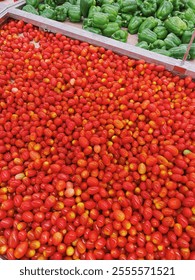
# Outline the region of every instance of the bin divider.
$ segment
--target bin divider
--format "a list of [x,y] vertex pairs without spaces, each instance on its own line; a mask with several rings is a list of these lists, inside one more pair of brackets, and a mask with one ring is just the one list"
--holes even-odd
[[184,64],[188,56],[190,50],[193,42],[195,38],[195,28],[191,38],[187,48],[186,53],[185,53],[181,63],[182,66]]

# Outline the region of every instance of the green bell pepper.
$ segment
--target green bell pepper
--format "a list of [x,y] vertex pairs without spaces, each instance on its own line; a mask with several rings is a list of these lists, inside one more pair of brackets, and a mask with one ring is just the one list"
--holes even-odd
[[194,29],[195,25],[192,21],[188,21],[184,20],[185,21],[187,25],[187,29],[185,30],[189,30]]
[[160,39],[165,39],[168,33],[167,29],[163,26],[159,25],[160,26],[156,26],[153,30],[157,35],[157,38]]
[[151,16],[147,18],[142,22],[142,24],[140,26],[138,31],[141,32],[145,29],[147,28],[152,30],[153,29],[158,25],[158,20],[152,16]]
[[66,2],[63,4],[61,5],[67,9],[67,14],[69,9],[69,8],[73,6],[71,3],[67,2]]
[[122,13],[121,15],[120,13],[122,20],[122,27],[128,27],[130,21],[133,16],[130,14]]
[[[187,50],[187,46],[189,45],[185,44],[182,44],[182,45],[174,47],[170,49],[169,50],[171,57],[173,57],[177,59],[183,59],[184,56]],[[190,58],[190,56],[187,57]]]
[[[68,0],[68,1],[71,5],[77,5],[77,0]],[[66,0],[67,1],[67,0]]]
[[[116,3],[112,3],[114,4],[103,4],[101,7],[101,11],[104,10],[103,12],[108,13],[113,11],[113,10],[118,13],[119,13],[120,6]],[[112,10],[111,8],[112,6]]]
[[142,0],[137,0],[137,4],[138,8],[139,9],[142,4]]
[[[132,16],[140,16],[144,17],[141,11],[139,10],[138,10],[132,14],[134,15]],[[145,16],[145,18],[146,18],[146,17]]]
[[101,29],[89,26],[87,26],[83,28],[85,30],[96,34],[100,34],[101,36],[102,32]]
[[141,11],[143,15],[147,17],[152,15],[156,12],[157,8],[157,5],[156,0],[145,0],[147,1],[143,1],[143,4],[142,2],[140,6],[139,6]]
[[187,31],[187,24],[181,19],[177,16],[172,16],[174,17],[170,17],[164,21],[165,28],[170,32],[174,33],[175,34],[180,37],[180,35],[181,37],[186,29]]
[[[195,30],[188,30],[184,31],[184,32],[181,39],[183,44],[188,44],[190,42],[192,35],[194,31]],[[194,41],[192,42],[195,42],[195,38]]]
[[123,13],[134,13],[137,9],[137,4],[136,0],[118,0],[118,4],[120,5],[120,12]]
[[64,6],[60,5],[62,6],[58,6],[55,8],[56,14],[56,20],[62,22],[64,22],[66,20],[67,16],[67,10]]
[[172,16],[178,16],[179,18],[184,19],[184,12],[179,11],[175,10],[174,9],[171,15]]
[[80,6],[81,14],[83,17],[87,17],[89,12],[90,7],[95,5],[96,1],[95,3],[95,0],[80,0]]
[[51,8],[55,8],[57,6],[54,0],[44,0],[44,4],[46,4],[50,6]]
[[164,20],[171,14],[173,10],[173,6],[171,2],[166,0],[162,2],[156,13],[156,17],[162,20]]
[[177,11],[175,10],[180,11],[181,11],[185,9],[186,9],[186,0],[170,0],[170,1],[173,5],[174,10]]
[[51,7],[47,7],[42,11],[40,13],[41,16],[46,18],[55,20],[56,18],[56,14],[55,9],[54,11]]
[[163,55],[170,57],[171,56],[170,51],[163,49],[152,49],[152,53],[153,52]]
[[69,7],[68,12],[68,16],[70,21],[73,22],[80,22],[81,20],[81,13],[80,6],[76,5],[71,5],[73,6]]
[[31,13],[37,15],[39,15],[38,11],[35,9],[36,8],[31,5],[27,4],[28,5],[23,6],[22,10],[26,12]]
[[92,19],[90,18],[84,18],[83,23],[82,21],[82,25],[83,29],[85,29],[89,27],[92,27]]
[[[119,12],[120,8],[120,4],[117,2],[115,2],[111,4],[112,6],[116,7]],[[116,1],[117,1],[118,0],[116,0]]]
[[195,59],[195,44],[194,42],[191,46],[190,51],[189,50],[190,57],[191,59]]
[[101,6],[101,12],[108,14],[109,21],[115,22],[116,20],[117,14],[118,16],[118,11],[117,7],[114,6],[109,4],[105,4]]
[[116,22],[109,22],[106,27],[106,28],[102,30],[103,35],[107,37],[111,37],[113,33],[114,33],[121,28],[119,26]]
[[165,42],[163,40],[159,39],[158,39],[153,43],[151,44],[150,48],[153,49],[163,49],[161,48],[166,49],[165,44]]
[[100,12],[101,11],[101,7],[97,6],[91,6],[88,13],[88,18],[93,18],[93,17],[96,12]]
[[142,32],[138,33],[138,42],[145,41],[150,44],[154,43],[157,39],[157,37],[156,33],[155,33],[151,30],[147,28],[146,30],[145,28]]
[[120,29],[120,30],[115,31],[112,35],[111,38],[112,38],[119,41],[124,42],[124,43],[127,42],[128,34],[129,33],[125,30]]
[[195,1],[193,0],[187,0],[187,6],[194,10],[195,12]]
[[119,27],[122,27],[122,17],[119,15],[117,15],[115,22],[118,23]]
[[[159,7],[164,0],[156,0],[157,7],[158,5]],[[137,1],[142,3],[142,0],[137,0]],[[169,1],[173,1],[175,0],[171,0]]]
[[167,49],[169,49],[173,47],[179,46],[181,43],[180,37],[179,39],[174,33],[169,33],[165,39],[164,40],[166,48]]
[[26,0],[26,5],[30,5],[34,7],[35,8],[37,8],[39,4],[39,0]]
[[114,2],[114,0],[96,0],[96,5],[98,6],[102,6],[104,4],[113,4]]
[[57,7],[58,6],[59,6],[65,3],[67,1],[65,0],[54,0],[54,1]]
[[139,16],[133,16],[130,21],[128,27],[128,31],[130,34],[134,34],[138,33],[138,30],[143,21],[144,18]]
[[188,21],[190,21],[194,23],[195,25],[195,11],[194,11],[190,8],[188,8],[184,13],[184,18]]
[[156,25],[164,25],[164,21],[161,20],[156,17],[155,17],[157,21],[158,24]]
[[42,4],[39,4],[38,8],[38,12],[41,13],[44,9],[49,8],[50,8],[50,6],[46,4],[40,3]]
[[94,13],[94,14],[92,18],[92,26],[98,28],[102,29],[101,30],[105,29],[107,25],[109,22],[109,20],[108,15],[102,12],[98,12]]
[[144,49],[149,50],[149,46],[147,42],[146,41],[142,41],[138,43],[137,42],[136,46]]

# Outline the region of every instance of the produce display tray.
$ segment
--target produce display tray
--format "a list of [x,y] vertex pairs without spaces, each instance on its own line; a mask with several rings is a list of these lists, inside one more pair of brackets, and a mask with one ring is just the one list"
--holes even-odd
[[103,36],[86,31],[81,28],[81,24],[74,24],[67,21],[62,23],[39,16],[22,11],[21,9],[25,2],[24,0],[15,2],[10,2],[10,0],[6,0],[4,5],[0,3],[0,24],[9,18],[11,18],[25,21],[41,28],[55,33],[59,32],[71,38],[87,42],[94,45],[103,47],[111,50],[119,54],[124,55],[137,59],[143,59],[147,62],[160,64],[165,66],[167,70],[180,75],[189,76],[195,79],[195,60],[191,61],[184,61],[164,56],[135,46],[137,40],[135,35],[129,35],[127,43],[123,43]]
[[[165,66],[165,68],[171,72],[180,76],[189,76],[195,79],[195,61],[184,61],[168,57],[142,49],[133,45],[129,43],[124,43],[99,35],[80,29],[82,28],[78,25],[74,25],[68,22],[62,23],[57,22],[53,20],[47,19],[36,15],[30,14],[19,9],[24,3],[24,1],[19,1],[9,5],[1,4],[0,2],[0,24],[4,23],[10,19],[22,20],[27,23],[30,23],[36,26],[45,31],[56,33],[60,33],[70,38],[78,40],[87,42],[94,45],[103,47],[121,55],[125,55],[134,59],[142,59],[149,63],[153,63]],[[0,260],[5,258],[0,256]]]

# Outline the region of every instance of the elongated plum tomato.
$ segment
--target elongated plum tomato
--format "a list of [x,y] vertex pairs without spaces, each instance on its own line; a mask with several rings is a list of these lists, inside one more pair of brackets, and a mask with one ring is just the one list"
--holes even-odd
[[28,247],[28,242],[26,241],[21,242],[15,249],[14,252],[14,256],[16,259],[20,259],[26,254]]

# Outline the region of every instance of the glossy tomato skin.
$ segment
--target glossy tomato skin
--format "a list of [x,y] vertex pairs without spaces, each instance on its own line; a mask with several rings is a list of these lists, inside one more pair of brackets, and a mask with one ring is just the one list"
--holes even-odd
[[15,249],[14,252],[14,256],[16,259],[20,259],[25,256],[26,253],[28,248],[28,242],[26,241],[24,241],[19,244],[18,245]]
[[8,238],[8,243],[9,247],[15,249],[19,243],[18,235],[18,231],[17,230],[13,230],[10,235],[9,240]]

